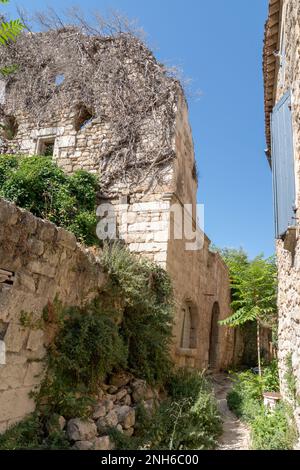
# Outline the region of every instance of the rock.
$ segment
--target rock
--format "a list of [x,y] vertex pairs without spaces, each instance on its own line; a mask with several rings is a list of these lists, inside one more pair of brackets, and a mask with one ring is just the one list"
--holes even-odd
[[142,403],[146,411],[149,415],[152,415],[157,407],[157,401],[153,399],[149,399],[151,400],[146,400],[142,401]]
[[107,409],[105,405],[103,404],[98,404],[95,409],[93,414],[93,418],[94,420],[98,420],[99,418],[104,417],[107,413]]
[[127,429],[122,432],[124,432],[124,436],[125,435],[128,437],[132,437],[132,436],[134,433],[134,428],[130,428],[128,429]]
[[100,434],[104,432],[108,429],[111,428],[115,428],[118,424],[118,417],[115,411],[113,410],[112,410],[104,417],[99,418],[97,421],[97,427],[98,431]]
[[89,441],[95,438],[97,434],[97,428],[95,424],[91,419],[84,420],[77,418],[76,419],[72,419],[68,422],[67,427],[67,435],[69,440],[74,441]]
[[121,389],[116,395],[116,400],[119,401],[123,399],[127,394],[127,390],[125,389]]
[[95,439],[94,444],[94,449],[99,451],[102,450],[112,450],[114,449],[114,445],[111,440],[109,436],[106,435],[106,436],[99,437]]
[[117,407],[115,410],[117,415],[118,423],[121,424],[124,429],[128,429],[134,426],[135,424],[135,410],[127,405],[122,405],[124,406]]
[[115,387],[120,388],[127,385],[130,381],[132,378],[133,377],[129,374],[125,372],[120,372],[120,373],[113,375],[110,380],[110,385],[117,386]]
[[90,441],[78,441],[73,445],[72,449],[77,450],[86,450],[86,451],[94,449],[94,443]]
[[66,424],[66,421],[64,417],[56,414],[54,414],[54,416],[53,414],[48,422],[47,421],[46,428],[49,434],[51,434],[62,431],[64,428]]
[[118,391],[118,387],[114,386],[110,386],[108,390],[108,393],[112,395],[116,394]]

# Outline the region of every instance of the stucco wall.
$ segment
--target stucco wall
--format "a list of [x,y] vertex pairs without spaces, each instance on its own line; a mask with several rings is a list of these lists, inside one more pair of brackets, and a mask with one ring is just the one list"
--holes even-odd
[[13,284],[6,283],[3,275],[0,285],[0,339],[6,348],[6,364],[0,364],[0,433],[15,422],[20,420],[34,409],[34,403],[27,394],[40,382],[43,366],[41,360],[45,354],[45,339],[43,331],[33,327],[24,327],[24,314],[30,315],[36,325],[41,317],[43,308],[56,297],[65,305],[79,306],[92,299],[105,287],[106,278],[95,256],[78,244],[72,234],[62,229],[58,229],[51,223],[37,218],[0,198],[0,270],[12,273]]

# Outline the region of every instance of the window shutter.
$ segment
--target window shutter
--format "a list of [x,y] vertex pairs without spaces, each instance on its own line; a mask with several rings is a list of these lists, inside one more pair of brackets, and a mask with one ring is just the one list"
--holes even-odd
[[289,91],[275,107],[272,114],[272,162],[273,180],[274,210],[276,238],[281,238],[286,232],[288,227],[296,225],[295,216],[295,180],[294,163],[293,136],[291,106],[291,94]]

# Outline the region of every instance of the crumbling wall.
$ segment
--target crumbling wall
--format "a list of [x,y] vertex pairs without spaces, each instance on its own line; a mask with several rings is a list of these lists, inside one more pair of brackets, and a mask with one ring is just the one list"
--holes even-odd
[[28,212],[19,209],[14,205],[0,198],[0,338],[3,352],[5,346],[6,354],[2,354],[2,362],[0,366],[0,433],[15,422],[20,420],[34,409],[34,402],[28,395],[41,380],[43,367],[42,360],[45,354],[45,341],[44,332],[31,324],[30,317],[37,326],[45,306],[57,297],[63,304],[80,306],[96,297],[106,285],[106,276],[103,272],[97,258],[77,243],[74,235],[46,221],[37,218]]
[[[281,384],[281,389],[285,398],[292,399],[287,383],[287,377],[294,377],[296,381],[295,395],[300,396],[300,239],[299,224],[297,224],[296,230],[287,236],[285,240],[277,240],[276,245],[278,272],[278,293],[279,331],[278,354]],[[277,64],[274,87],[274,104],[276,104],[289,89],[292,93],[292,109],[296,194],[296,217],[298,222],[300,215],[300,0],[289,0],[277,5],[280,11],[281,23],[279,30],[283,28],[278,40],[278,46],[284,54],[284,59],[281,67]],[[300,430],[300,413],[299,400],[295,400],[297,404],[296,417]],[[291,368],[289,366],[289,357],[292,361]],[[285,46],[281,47],[283,38]],[[291,241],[287,240],[291,235]]]

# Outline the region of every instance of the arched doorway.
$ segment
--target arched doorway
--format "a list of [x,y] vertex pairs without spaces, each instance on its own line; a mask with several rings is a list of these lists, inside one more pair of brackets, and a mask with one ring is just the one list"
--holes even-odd
[[213,369],[217,367],[218,351],[219,327],[218,323],[220,316],[220,310],[219,303],[215,302],[213,306],[212,312],[211,323],[210,337],[209,358],[209,366],[212,370]]

